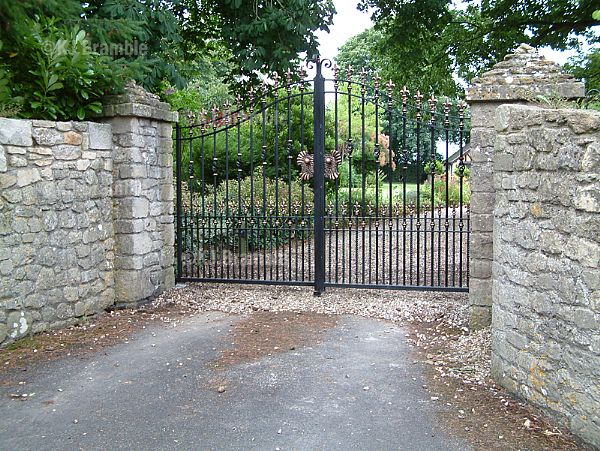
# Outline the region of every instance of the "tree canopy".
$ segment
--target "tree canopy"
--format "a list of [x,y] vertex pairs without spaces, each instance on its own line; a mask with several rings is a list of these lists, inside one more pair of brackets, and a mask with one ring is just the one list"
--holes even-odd
[[17,111],[28,117],[69,118],[82,117],[99,107],[98,100],[106,92],[118,90],[127,79],[134,79],[150,91],[160,92],[166,87],[183,87],[188,81],[200,79],[208,72],[211,84],[217,73],[220,80],[232,80],[238,76],[251,81],[257,79],[257,72],[282,71],[296,64],[300,53],[314,54],[318,44],[313,33],[318,30],[327,30],[335,10],[331,0],[34,0],[0,0],[0,114]]
[[[464,0],[459,3],[448,0],[360,0],[359,9],[371,12],[376,31],[381,35],[373,48],[381,61],[386,63],[382,67],[397,81],[404,82],[403,78],[415,81],[423,90],[452,91],[454,73],[466,81],[496,63],[522,43],[527,43],[537,48],[547,46],[560,50],[573,49],[581,51],[585,46],[600,42],[600,36],[594,32],[594,27],[600,25],[600,15],[594,15],[599,6],[595,0]],[[375,32],[366,32],[363,40],[373,36]]]

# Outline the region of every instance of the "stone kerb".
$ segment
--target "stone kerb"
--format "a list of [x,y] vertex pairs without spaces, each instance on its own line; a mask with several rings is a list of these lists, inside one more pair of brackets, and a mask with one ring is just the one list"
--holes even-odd
[[177,113],[171,111],[168,104],[160,102],[158,98],[134,84],[129,84],[124,94],[108,97],[105,101],[102,121],[111,124],[113,132],[112,143],[113,169],[113,209],[115,236],[115,295],[117,305],[131,305],[155,296],[174,284],[173,252],[174,240],[173,207],[172,132],[172,122],[177,121]]
[[471,107],[471,138],[470,155],[472,160],[471,171],[471,213],[469,298],[470,302],[470,324],[472,329],[488,326],[491,322],[492,307],[493,211],[495,192],[493,181],[493,172],[494,143],[496,138],[495,121],[496,108],[504,103],[527,103],[539,96],[570,98],[582,98],[585,91],[584,84],[561,72],[559,66],[541,56],[530,46],[522,44],[517,50],[480,77],[473,80],[471,86],[467,90],[467,99]]

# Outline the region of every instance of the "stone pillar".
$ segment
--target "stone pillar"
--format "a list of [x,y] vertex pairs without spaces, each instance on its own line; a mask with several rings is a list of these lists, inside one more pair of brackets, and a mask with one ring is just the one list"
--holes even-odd
[[123,94],[105,98],[102,121],[111,124],[113,136],[112,156],[113,164],[113,212],[115,239],[114,275],[115,279],[115,305],[120,306],[130,306],[154,297],[174,284],[174,252],[172,125],[177,119],[177,113],[171,111],[168,104],[159,101],[158,97],[147,92],[134,84],[129,84]]
[[470,153],[472,160],[470,181],[472,193],[471,200],[470,269],[469,291],[470,309],[470,325],[472,330],[487,326],[491,323],[493,238],[493,208],[495,199],[494,176],[494,145],[496,137],[495,124],[496,109],[502,104],[511,103],[526,103],[537,100],[539,95],[549,99],[571,99],[584,97],[585,91],[584,84],[575,80],[569,75],[562,72],[559,66],[539,55],[535,49],[522,43],[513,54],[508,55],[489,71],[474,79],[467,91],[467,100],[471,107],[471,142]]

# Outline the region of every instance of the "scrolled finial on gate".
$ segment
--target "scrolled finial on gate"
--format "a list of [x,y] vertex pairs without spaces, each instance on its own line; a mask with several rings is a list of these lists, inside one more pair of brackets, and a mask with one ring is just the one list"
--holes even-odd
[[213,106],[211,110],[211,120],[213,129],[216,129],[217,127],[218,108],[217,108],[216,104],[213,104]]
[[373,84],[375,92],[374,93],[374,99],[376,104],[378,103],[380,96],[380,84],[381,76],[380,78],[376,72],[373,77]]
[[[304,82],[307,75],[307,73],[306,68],[302,65],[301,64],[298,68],[298,72],[297,74],[301,81],[302,82]],[[301,83],[301,86],[303,86],[303,83]]]
[[395,86],[394,82],[390,79],[386,84],[386,90],[389,97],[391,97]]
[[367,72],[363,66],[360,71],[359,76],[361,87],[361,94],[364,98],[364,96],[366,92],[366,84]]
[[269,85],[267,79],[264,79],[261,84],[262,97],[261,102],[261,103],[266,104],[266,96],[269,92]]
[[223,109],[224,121],[226,125],[230,125],[231,123],[231,106],[230,101],[226,100],[223,106]]
[[373,77],[374,84],[374,88],[379,90],[381,78],[376,72]]
[[188,123],[188,130],[189,136],[191,139],[193,135],[193,131],[195,116],[194,112],[192,110],[188,110],[186,114],[187,119]]
[[387,98],[388,109],[391,111],[393,103],[393,90],[395,86],[392,80],[388,80],[386,84],[386,88]]
[[403,86],[403,87],[400,93],[401,93],[402,103],[402,110],[403,114],[407,114],[408,102],[408,98],[410,94],[410,93],[406,86]]

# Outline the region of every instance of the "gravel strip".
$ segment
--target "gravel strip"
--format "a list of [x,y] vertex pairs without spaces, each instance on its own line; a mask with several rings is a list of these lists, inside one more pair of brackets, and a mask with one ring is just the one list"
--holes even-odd
[[204,284],[198,283],[188,285],[184,288],[170,290],[161,295],[154,303],[157,307],[167,304],[175,303],[194,311],[218,311],[236,314],[242,314],[260,310],[265,311],[275,311],[310,312],[341,315],[346,314],[363,316],[388,320],[402,323],[429,322],[442,320],[451,327],[466,327],[468,316],[467,295],[462,293],[449,293],[414,291],[363,290],[355,289],[329,289],[319,297],[314,296],[311,287],[299,287],[227,284]]
[[488,384],[490,371],[490,331],[486,329],[468,334],[468,295],[464,293],[455,293],[428,291],[408,291],[344,289],[329,289],[319,297],[314,296],[311,287],[194,283],[168,290],[153,302],[157,308],[175,306],[191,314],[207,311],[217,311],[234,314],[247,314],[257,311],[290,312],[309,312],[340,315],[356,315],[392,321],[404,325],[415,325],[418,332],[408,339],[410,343],[424,350],[436,348],[436,354],[427,358],[442,375],[459,378],[466,383]]

